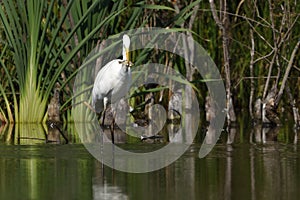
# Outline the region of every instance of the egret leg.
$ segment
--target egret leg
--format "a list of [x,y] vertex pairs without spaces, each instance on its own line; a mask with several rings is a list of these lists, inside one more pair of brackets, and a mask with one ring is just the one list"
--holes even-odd
[[114,129],[115,119],[113,115],[112,123],[110,127],[111,135],[111,140],[114,145]]
[[106,108],[105,108],[102,113],[102,121],[101,125],[103,129],[104,132],[104,125],[106,112]]
[[111,140],[114,145],[114,136],[115,122],[116,113],[114,109],[112,109],[112,116],[113,114],[112,119],[112,123],[110,127],[111,133]]
[[106,96],[103,100],[104,107],[102,115],[103,115],[102,118],[102,122],[103,132],[104,130],[104,125],[105,119],[106,111],[108,107],[108,99]]
[[[113,117],[112,122],[110,126],[111,136],[112,143],[114,144],[114,129],[115,119],[115,115],[113,111]],[[102,113],[102,123],[101,125],[104,133],[105,125],[105,117],[107,109],[108,108],[105,108]]]

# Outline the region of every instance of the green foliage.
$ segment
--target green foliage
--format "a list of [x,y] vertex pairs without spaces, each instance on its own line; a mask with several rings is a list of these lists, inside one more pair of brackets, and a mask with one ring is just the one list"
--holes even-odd
[[[13,78],[11,74],[6,73],[6,78],[10,84],[10,89],[14,97],[13,111],[11,109],[3,87],[0,88],[5,100],[6,109],[11,122],[12,120],[12,112],[16,122],[41,122],[44,117],[48,101],[54,86],[57,81],[63,82],[66,76],[79,66],[85,56],[96,44],[100,30],[105,31],[120,13],[125,11],[126,6],[122,6],[116,7],[109,2],[99,1],[70,1],[66,4],[59,3],[54,0],[49,1],[45,0],[36,2],[32,0],[26,1],[4,1],[0,11],[1,20],[6,38],[5,42],[12,50],[13,54],[12,58],[14,62],[17,78],[17,86],[11,84]],[[8,69],[3,61],[1,64],[6,72]],[[16,90],[19,90],[20,94],[17,102],[16,98],[17,94]],[[4,112],[2,108],[1,112]]]
[[[40,122],[45,118],[47,107],[56,82],[60,82],[62,93],[62,110],[65,119],[70,120],[70,110],[72,103],[74,77],[85,68],[82,64],[93,49],[102,41],[123,31],[143,27],[168,27],[170,31],[184,32],[188,31],[209,53],[223,74],[223,63],[222,40],[220,32],[212,16],[208,1],[151,1],[121,0],[117,1],[101,0],[71,1],[43,0],[36,1],[32,0],[8,0],[1,1],[0,14],[0,71],[3,76],[0,82],[0,120],[22,122]],[[262,95],[265,78],[268,72],[275,40],[287,34],[286,42],[280,46],[276,66],[272,72],[273,76],[285,70],[289,58],[295,44],[299,38],[299,12],[300,6],[296,1],[285,0],[272,3],[274,25],[273,30],[270,14],[270,7],[268,1],[242,1],[238,4],[231,2],[228,6],[229,24],[228,22],[230,52],[231,74],[234,98],[242,107],[246,106],[250,91],[249,75],[250,51],[251,46],[250,29],[254,30],[255,50],[255,60],[254,71],[256,91],[256,96]],[[132,59],[136,65],[144,64],[151,61],[163,64],[168,63],[176,70],[186,76],[187,70],[184,60],[168,53],[145,49],[132,52]],[[192,84],[194,89],[198,88],[201,100],[206,94],[205,79],[195,72],[192,82],[183,84]],[[143,95],[148,92],[154,92],[156,96],[165,88],[161,87],[150,90],[142,90],[139,95]],[[291,84],[298,84],[296,79],[299,75],[299,71],[293,70],[290,80]],[[81,74],[85,80],[93,81],[90,76],[95,71],[87,71]],[[188,27],[192,16],[196,16],[191,31]],[[91,81],[85,85],[81,85],[82,91],[91,87]],[[299,65],[299,55],[295,60],[295,66]],[[199,10],[193,10],[199,4]],[[297,96],[297,90],[293,94]]]

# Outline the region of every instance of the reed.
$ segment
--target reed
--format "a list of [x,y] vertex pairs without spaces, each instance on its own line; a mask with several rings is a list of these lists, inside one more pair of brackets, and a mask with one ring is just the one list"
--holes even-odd
[[[77,68],[80,63],[96,42],[94,36],[98,37],[99,31],[113,22],[118,15],[125,10],[126,6],[119,6],[118,9],[110,9],[111,5],[103,5],[101,1],[68,1],[68,3],[59,3],[54,0],[49,1],[47,0],[36,1],[32,0],[26,1],[17,1],[11,0],[7,1],[3,1],[0,10],[0,15],[5,35],[5,48],[0,52],[2,57],[8,45],[13,53],[13,66],[16,72],[15,74],[8,73],[8,67],[5,63],[1,61],[1,65],[4,69],[5,73],[5,78],[9,84],[9,90],[5,90],[1,84],[0,91],[4,99],[6,111],[0,110],[2,116],[8,116],[7,121],[14,122],[42,122],[46,114],[46,107],[56,82],[64,82],[64,75],[68,75],[72,68]],[[7,93],[12,93],[14,102],[12,106],[7,97]],[[13,83],[14,79],[18,80]]]
[[[222,35],[213,17],[209,2],[197,0],[187,1],[167,1],[149,0],[139,1],[129,0],[109,1],[43,0],[37,1],[7,0],[1,1],[0,14],[0,71],[4,75],[0,83],[0,117],[2,121],[17,122],[42,122],[46,115],[46,108],[53,91],[56,82],[60,82],[62,95],[61,110],[64,120],[70,120],[72,103],[74,79],[81,70],[82,80],[91,80],[91,74],[95,74],[98,70],[83,72],[82,66],[90,53],[97,45],[110,36],[117,36],[121,31],[143,27],[162,27],[174,31],[188,33],[206,49],[217,65],[223,77],[225,78],[224,62],[222,46]],[[230,73],[231,91],[236,110],[247,109],[252,101],[269,93],[273,84],[279,89],[282,83],[285,72],[289,70],[286,85],[299,85],[299,53],[296,52],[290,70],[287,68],[293,49],[296,45],[300,34],[299,23],[299,14],[300,4],[295,1],[288,0],[280,1],[250,1],[230,2],[223,0],[216,2],[216,15],[221,16],[226,12],[227,18],[226,23],[230,64]],[[156,52],[145,49],[132,52],[132,59],[136,65],[146,64],[151,61],[163,64],[169,63],[171,67],[186,77],[192,77],[189,81],[195,91],[200,90],[198,97],[204,104],[204,98],[207,94],[204,77],[195,72],[180,58],[174,57],[165,52]],[[154,92],[141,87],[140,93],[134,93],[131,102],[142,108],[145,93]],[[299,87],[291,91],[292,99],[299,103]],[[167,93],[164,87],[154,89],[156,96]],[[80,92],[91,86],[91,82],[82,86]],[[227,11],[221,11],[222,5],[227,2]],[[283,105],[289,102],[288,98],[282,98]],[[249,36],[253,31],[253,37]]]

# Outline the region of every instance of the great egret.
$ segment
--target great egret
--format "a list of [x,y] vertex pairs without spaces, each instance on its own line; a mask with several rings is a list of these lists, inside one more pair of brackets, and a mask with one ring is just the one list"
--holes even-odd
[[[131,72],[130,68],[132,64],[129,59],[129,52],[130,40],[129,36],[125,34],[123,37],[123,49],[122,53],[123,59],[115,59],[106,64],[98,73],[95,80],[92,92],[92,106],[97,113],[102,113],[102,125],[104,125],[105,114],[107,107],[109,103],[114,103],[124,97],[129,89],[131,82]],[[113,120],[111,128],[112,134],[112,140],[114,143],[113,136],[114,114],[113,116]]]

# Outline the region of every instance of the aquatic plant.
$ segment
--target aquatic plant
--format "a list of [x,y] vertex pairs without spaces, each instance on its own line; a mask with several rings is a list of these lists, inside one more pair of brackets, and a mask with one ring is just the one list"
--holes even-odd
[[[113,4],[108,1],[65,1],[61,2],[44,0],[38,1],[31,0],[27,1],[17,1],[11,0],[7,1],[3,1],[0,10],[0,15],[5,35],[5,41],[6,45],[2,52],[1,58],[8,46],[13,55],[12,58],[16,73],[12,74],[9,73],[9,66],[4,62],[0,62],[5,72],[5,77],[9,84],[9,86],[6,91],[2,85],[0,91],[5,101],[7,114],[10,122],[41,122],[46,116],[46,107],[50,96],[56,82],[60,81],[62,85],[66,86],[66,77],[78,67],[85,54],[89,51],[101,36],[98,35],[100,30],[105,31],[118,15],[125,11],[126,7],[123,0],[117,4]],[[13,106],[8,100],[7,94],[12,92],[13,98]],[[2,116],[6,115],[3,109],[0,109]]]

